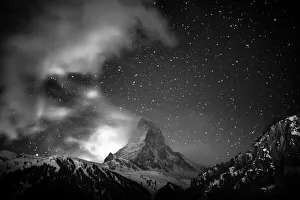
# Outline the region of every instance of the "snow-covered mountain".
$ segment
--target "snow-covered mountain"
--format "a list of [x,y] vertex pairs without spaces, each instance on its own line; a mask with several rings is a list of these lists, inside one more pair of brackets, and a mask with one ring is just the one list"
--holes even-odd
[[[286,199],[299,196],[300,168],[300,118],[298,114],[279,121],[270,126],[263,134],[254,141],[252,150],[237,155],[229,161],[204,170],[190,182],[183,172],[178,173],[182,169],[190,169],[193,165],[173,151],[166,144],[160,130],[150,121],[142,119],[139,124],[140,128],[147,130],[144,135],[130,143],[115,154],[110,154],[102,164],[85,161],[80,159],[66,156],[40,156],[17,154],[7,151],[0,151],[0,185],[1,199],[104,199],[200,199]],[[173,157],[161,156],[161,151],[175,156]],[[143,160],[151,166],[147,167],[138,161]],[[177,164],[177,159],[182,159],[185,165]],[[186,164],[191,166],[185,168]]]
[[160,129],[157,125],[150,121],[144,118],[141,118],[138,123],[138,127],[140,130],[144,130],[142,135],[135,140],[131,141],[124,147],[114,154],[110,154],[105,160],[105,162],[116,163],[117,159],[122,160],[121,163],[125,160],[130,161],[137,169],[146,170],[151,170],[167,172],[190,173],[195,173],[200,172],[205,168],[202,166],[194,163],[178,152],[175,152],[166,144],[165,139]]
[[151,197],[148,191],[138,183],[127,178],[109,169],[102,167],[101,164],[90,162],[75,158],[64,156],[37,156],[21,154],[17,154],[7,151],[0,151],[0,187],[1,199],[108,199],[150,199]]
[[298,114],[279,121],[270,126],[261,136],[257,138],[253,144],[253,150],[239,154],[229,161],[213,167],[202,172],[191,182],[191,186],[186,192],[190,199],[215,199],[219,198],[232,199],[287,199],[295,195],[299,196],[300,194],[298,187],[300,180],[300,119]]
[[142,117],[137,124],[138,133],[141,135],[135,139],[129,141],[127,145],[114,154],[111,153],[106,157],[102,166],[110,169],[142,185],[154,196],[155,196],[158,191],[168,185],[172,184],[183,189],[189,188],[191,178],[194,178],[198,173],[204,169],[204,167],[189,160],[179,153],[174,151],[165,143],[165,139],[161,131],[156,124]]
[[95,163],[72,157],[59,155],[50,156],[42,155],[37,156],[22,154],[17,154],[7,151],[0,151],[0,186],[4,199],[19,198],[29,198],[33,199],[43,197],[51,199],[57,198],[78,199],[145,199],[154,198],[159,190],[163,187],[163,191],[159,193],[163,195],[168,187],[180,188],[180,191],[189,187],[191,178],[196,176],[198,172],[205,168],[188,160],[181,154],[177,152],[173,152],[170,147],[166,145],[165,140],[161,131],[155,124],[143,118],[139,121],[137,129],[142,133],[140,137],[129,142],[124,148],[120,149],[117,153],[108,155],[104,163]]

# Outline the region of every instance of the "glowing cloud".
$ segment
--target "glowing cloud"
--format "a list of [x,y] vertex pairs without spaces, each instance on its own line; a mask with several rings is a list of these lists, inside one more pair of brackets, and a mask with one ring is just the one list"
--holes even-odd
[[[124,139],[124,129],[121,127],[113,127],[106,125],[98,127],[92,134],[91,134],[87,140],[81,140],[70,137],[66,139],[66,143],[78,143],[80,150],[81,148],[81,152],[77,153],[77,156],[83,159],[95,161],[102,162],[107,155],[111,152],[114,153],[124,146],[127,143]],[[89,154],[85,154],[84,152],[89,152]]]
[[46,104],[46,101],[42,99],[41,98],[38,102],[37,107],[37,113],[36,115],[37,119],[45,118],[49,120],[61,120],[67,117],[68,117],[71,112],[71,109],[64,107],[52,106],[51,104],[50,106]]
[[95,89],[91,89],[93,90],[88,90],[85,95],[86,95],[86,98],[89,99],[94,99],[100,96],[99,92]]

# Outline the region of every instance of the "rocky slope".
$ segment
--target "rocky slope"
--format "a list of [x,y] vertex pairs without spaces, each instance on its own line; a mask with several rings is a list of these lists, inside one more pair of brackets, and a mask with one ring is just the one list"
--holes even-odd
[[160,129],[152,122],[144,118],[141,118],[138,124],[139,129],[145,130],[145,134],[141,135],[138,139],[129,142],[128,144],[113,155],[111,154],[105,159],[106,163],[114,160],[119,159],[127,160],[134,164],[138,168],[144,170],[152,170],[170,172],[194,172],[194,173],[202,171],[205,168],[200,165],[196,164],[184,157],[181,153],[172,151],[172,149],[165,143],[165,139]]
[[7,151],[0,151],[0,177],[1,199],[108,199],[151,199],[149,192],[139,184],[118,174],[110,169],[104,168],[99,164],[90,162],[75,158],[63,156],[36,156],[21,154],[17,154]]
[[300,121],[299,114],[279,121],[268,128],[253,144],[253,150],[249,151],[245,153],[241,153],[229,161],[216,166],[201,173],[196,178],[192,180],[191,187],[186,191],[186,195],[191,199],[215,199],[219,198],[232,199],[282,199],[290,197],[300,194],[298,187],[300,179]]

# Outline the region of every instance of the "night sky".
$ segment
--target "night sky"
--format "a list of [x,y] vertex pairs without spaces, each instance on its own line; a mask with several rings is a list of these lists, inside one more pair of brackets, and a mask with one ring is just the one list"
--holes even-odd
[[[299,111],[300,88],[299,83],[300,78],[299,67],[299,31],[297,11],[297,6],[280,0],[249,1],[243,0],[235,1],[165,0],[152,3],[162,14],[167,21],[169,28],[176,38],[176,44],[171,47],[163,45],[160,41],[149,42],[144,40],[142,35],[134,41],[134,49],[122,51],[118,57],[114,56],[110,57],[106,60],[99,76],[83,76],[70,75],[58,84],[55,77],[49,78],[44,82],[44,87],[49,98],[63,105],[73,108],[78,101],[71,100],[83,98],[78,96],[78,90],[83,91],[91,86],[100,89],[107,105],[121,112],[125,112],[136,118],[143,117],[149,118],[159,126],[164,134],[167,142],[176,151],[180,151],[189,158],[201,164],[209,165],[228,160],[238,153],[248,150],[254,140],[275,117],[282,117]],[[0,147],[18,152],[33,153],[56,153],[57,147],[62,148],[62,139],[66,132],[76,132],[89,127],[89,120],[93,120],[93,111],[94,101],[93,106],[89,106],[80,111],[80,117],[70,116],[63,120],[51,121],[44,120],[45,129],[32,137],[23,137],[13,140],[7,140],[6,136],[1,137]],[[20,23],[20,19],[4,23],[13,27],[13,23]],[[19,29],[3,32],[3,38]],[[72,136],[80,139],[80,134]]]

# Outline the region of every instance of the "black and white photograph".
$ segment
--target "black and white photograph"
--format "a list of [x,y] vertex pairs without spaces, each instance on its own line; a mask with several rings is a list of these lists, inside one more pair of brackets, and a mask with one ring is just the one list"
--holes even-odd
[[300,194],[300,24],[298,1],[278,0],[0,0],[0,200],[57,200],[218,200],[222,199],[241,200],[284,200],[297,198]]

